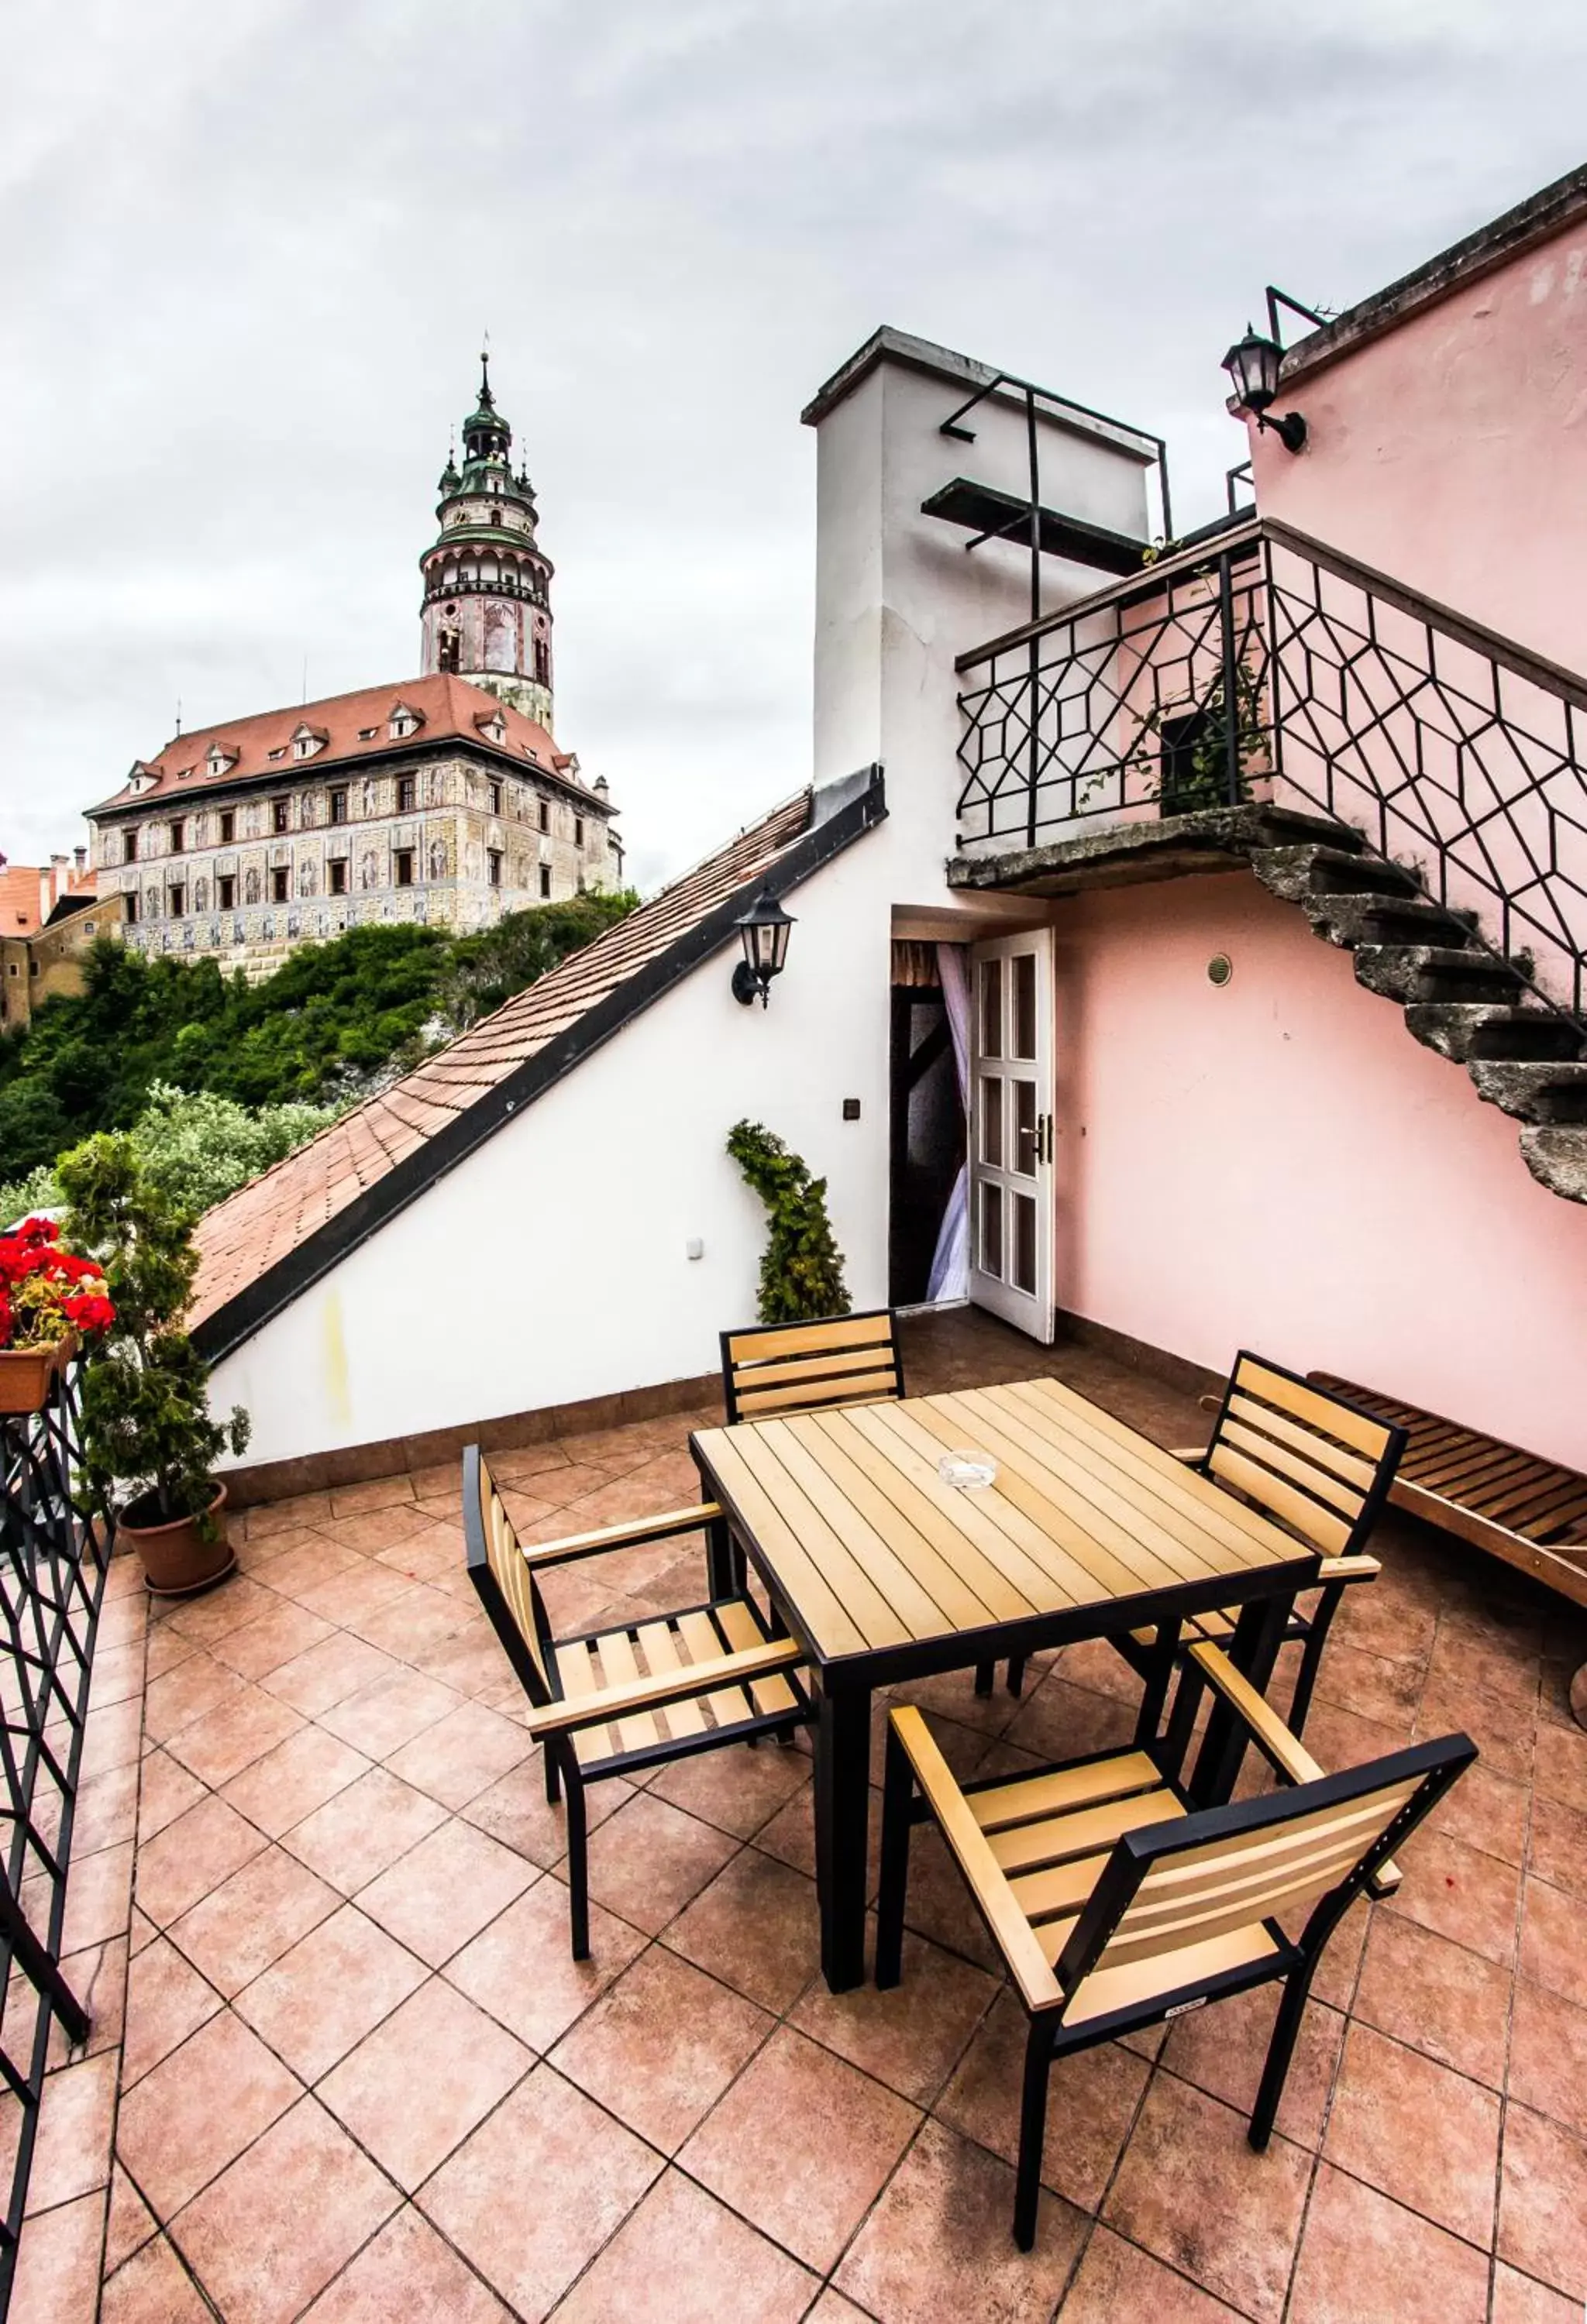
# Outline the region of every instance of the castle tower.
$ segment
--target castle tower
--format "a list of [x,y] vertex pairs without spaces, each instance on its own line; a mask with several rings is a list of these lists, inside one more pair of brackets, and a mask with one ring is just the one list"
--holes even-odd
[[512,473],[512,429],[495,407],[488,376],[488,359],[483,355],[478,405],[464,422],[464,459],[460,473],[451,455],[439,481],[439,536],[423,556],[422,675],[453,671],[490,692],[552,733],[553,706],[549,583],[553,567],[536,543],[536,501],[525,469]]

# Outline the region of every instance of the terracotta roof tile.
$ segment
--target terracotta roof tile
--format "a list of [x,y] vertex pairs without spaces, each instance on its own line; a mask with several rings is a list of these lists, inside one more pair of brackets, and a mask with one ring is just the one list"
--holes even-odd
[[201,1263],[189,1323],[195,1327],[265,1275],[438,1130],[449,1127],[501,1082],[710,914],[759,879],[804,830],[810,817],[810,795],[807,791],[739,835],[734,842],[394,1084],[351,1111],[307,1145],[206,1214],[197,1231]]

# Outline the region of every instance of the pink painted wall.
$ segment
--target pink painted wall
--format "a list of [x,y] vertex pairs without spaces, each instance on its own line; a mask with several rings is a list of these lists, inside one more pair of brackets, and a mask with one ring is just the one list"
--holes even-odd
[[[1241,1344],[1304,1369],[1331,1369],[1587,1470],[1587,1213],[1533,1182],[1518,1150],[1518,1124],[1478,1099],[1464,1071],[1415,1042],[1398,1008],[1356,985],[1350,955],[1314,938],[1301,915],[1240,873],[1094,894],[1054,906],[1057,960],[1058,1297],[1061,1305],[1222,1372]],[[1233,981],[1220,990],[1206,980],[1206,962],[1220,950],[1233,962]]]
[[1302,410],[1311,429],[1306,448],[1291,456],[1272,435],[1250,431],[1258,505],[1262,513],[1297,527],[1575,671],[1587,670],[1587,609],[1580,583],[1587,534],[1587,226],[1580,223],[1285,389],[1278,407]]

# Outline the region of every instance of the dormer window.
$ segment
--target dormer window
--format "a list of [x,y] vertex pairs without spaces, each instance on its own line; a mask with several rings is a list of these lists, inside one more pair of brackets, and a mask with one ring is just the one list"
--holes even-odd
[[286,757],[286,746],[279,746],[270,750],[267,753],[268,760],[272,761],[277,761]]
[[312,728],[301,724],[291,737],[291,752],[294,760],[306,760],[317,754],[325,745],[328,738],[324,731]]
[[403,740],[414,733],[422,723],[421,715],[400,701],[392,706],[388,722],[388,733],[392,740]]
[[[236,754],[228,752],[218,745],[212,745],[206,755],[206,771],[212,779],[227,773],[236,762]],[[193,770],[183,770],[184,774],[191,773]]]
[[372,727],[358,730],[358,741],[366,742],[375,739],[379,728]]

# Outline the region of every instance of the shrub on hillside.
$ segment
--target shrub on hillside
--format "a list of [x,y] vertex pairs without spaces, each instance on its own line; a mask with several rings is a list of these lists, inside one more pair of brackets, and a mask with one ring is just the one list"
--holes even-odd
[[[184,1215],[193,1219],[306,1142],[336,1118],[338,1108],[291,1102],[251,1111],[235,1101],[208,1092],[191,1093],[158,1082],[150,1089],[149,1102],[129,1132],[133,1157],[144,1182]],[[58,1210],[63,1198],[56,1170],[80,1149],[74,1148],[55,1166],[37,1170],[19,1184],[0,1187],[0,1223],[28,1212]]]

